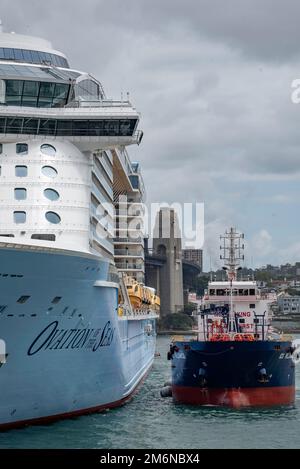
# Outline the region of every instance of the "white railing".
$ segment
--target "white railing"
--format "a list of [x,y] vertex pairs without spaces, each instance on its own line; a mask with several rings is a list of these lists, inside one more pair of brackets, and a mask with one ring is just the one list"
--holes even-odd
[[130,173],[131,175],[132,170],[131,163],[129,156],[126,150],[127,149],[123,149],[118,152],[118,156],[121,163],[125,172],[127,172],[126,173],[128,177]]
[[138,218],[143,219],[144,215],[139,208],[135,209],[139,212],[137,213],[132,213],[131,209],[129,207],[129,210],[123,209],[116,209],[115,214],[119,217],[134,218]]
[[125,210],[129,209],[126,207],[129,206],[133,205],[138,208],[140,209],[144,208],[144,203],[140,201],[130,201],[126,199],[127,200],[120,200],[116,201],[116,206],[119,207],[124,206],[124,210]]
[[[246,296],[232,295],[233,300],[236,301],[254,301],[262,299],[262,297],[261,296],[251,295]],[[219,301],[228,301],[229,298],[230,300],[230,295],[204,295],[204,300]]]
[[115,255],[122,255],[132,257],[132,256],[139,257],[143,257],[143,251],[134,251],[127,249],[114,249]]
[[88,107],[132,107],[131,103],[128,101],[117,100],[109,99],[104,99],[102,100],[75,100],[68,103],[65,107],[71,108]]
[[138,131],[134,132],[133,137],[139,146],[140,142],[141,143],[143,136],[143,131],[141,130],[136,130]]
[[116,237],[118,238],[114,238],[114,242],[115,244],[132,243],[139,244],[143,244],[143,242],[144,242],[142,237],[138,237],[122,238]]
[[141,319],[145,317],[145,318],[152,317],[159,317],[159,312],[155,310],[140,310],[136,309],[132,310],[127,310],[124,308],[122,308],[122,313],[120,316],[120,317],[124,317],[128,319],[141,318]]
[[129,263],[115,262],[117,268],[121,270],[144,270],[144,265],[142,264]]

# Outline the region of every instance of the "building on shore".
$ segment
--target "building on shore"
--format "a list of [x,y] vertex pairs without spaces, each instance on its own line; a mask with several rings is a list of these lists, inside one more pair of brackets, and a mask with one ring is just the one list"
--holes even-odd
[[183,260],[193,263],[199,266],[201,270],[202,273],[203,269],[203,252],[201,249],[189,248],[187,249],[183,249],[182,252],[183,256]]
[[291,315],[300,314],[300,296],[293,296],[286,293],[282,293],[278,295],[277,299],[278,309],[278,313],[284,315]]

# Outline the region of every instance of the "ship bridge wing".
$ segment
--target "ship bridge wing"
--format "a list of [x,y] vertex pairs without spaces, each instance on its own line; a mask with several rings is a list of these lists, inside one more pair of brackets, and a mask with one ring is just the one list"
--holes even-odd
[[80,72],[68,69],[64,69],[50,66],[33,65],[16,64],[18,63],[11,64],[2,61],[0,64],[0,75],[1,79],[30,80],[50,81],[69,82],[72,80],[76,80],[81,74]]

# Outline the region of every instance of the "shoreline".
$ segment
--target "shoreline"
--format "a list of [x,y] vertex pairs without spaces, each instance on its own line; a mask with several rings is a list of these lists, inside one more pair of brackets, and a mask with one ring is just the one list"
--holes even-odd
[[193,330],[160,330],[162,331],[157,331],[157,335],[198,335],[196,334],[198,333]]
[[[163,336],[170,335],[168,336],[181,335],[185,335],[192,336],[190,335],[196,336],[197,334],[198,333],[192,330],[163,330],[161,331],[157,331],[157,335],[159,336]],[[291,334],[300,334],[300,325],[294,328],[292,327],[288,327],[286,328],[281,326],[277,326],[274,323],[274,327],[281,330],[279,331],[284,333]]]

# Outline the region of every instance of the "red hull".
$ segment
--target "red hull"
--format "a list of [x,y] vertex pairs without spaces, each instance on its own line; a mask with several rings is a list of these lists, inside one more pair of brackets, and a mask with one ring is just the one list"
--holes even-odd
[[205,405],[226,406],[236,408],[254,406],[268,406],[289,405],[295,402],[295,386],[277,387],[255,388],[225,389],[206,389],[194,387],[176,386],[172,385],[172,393],[173,399],[176,403],[196,405]]

